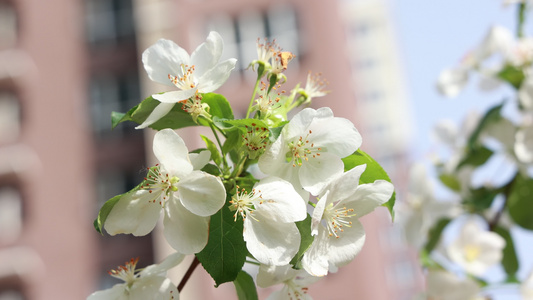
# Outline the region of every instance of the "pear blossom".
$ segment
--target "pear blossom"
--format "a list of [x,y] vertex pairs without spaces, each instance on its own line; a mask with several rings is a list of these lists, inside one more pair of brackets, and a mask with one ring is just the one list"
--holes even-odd
[[365,232],[359,218],[371,212],[377,207],[389,200],[394,190],[393,185],[385,180],[377,180],[373,183],[358,185],[362,173],[366,170],[366,165],[360,165],[344,173],[339,174],[327,183],[326,187],[320,192],[317,203],[312,215],[312,233],[315,237],[310,247],[305,253],[302,260],[302,266],[308,273],[314,276],[325,276],[330,268],[343,266],[352,261],[361,250],[365,240]]
[[330,108],[324,107],[317,110],[307,108],[299,112],[283,129],[277,140],[269,146],[265,152],[259,159],[258,164],[261,171],[267,174],[285,179],[292,183],[298,191],[300,186],[315,195],[324,187],[327,179],[344,171],[344,165],[341,159],[351,154],[357,150],[362,142],[361,136],[353,124],[348,119],[334,117]]
[[533,111],[533,77],[527,77],[522,83],[518,91],[518,100],[522,108],[527,111]]
[[516,141],[514,145],[514,150],[517,158],[519,162],[528,164],[533,163],[533,126],[526,126],[518,130],[516,134]]
[[461,266],[467,272],[477,276],[481,275],[490,267],[500,262],[502,258],[505,245],[505,241],[502,237],[495,233],[482,229],[474,219],[469,219],[463,226],[457,239],[447,246],[447,253],[451,260]]
[[208,161],[207,157],[208,153],[203,152],[194,157],[195,164],[191,163],[186,145],[179,135],[170,129],[164,129],[155,134],[153,147],[154,153],[160,164],[150,169],[145,180],[146,184],[136,191],[128,193],[121,197],[110,212],[105,222],[104,227],[109,234],[130,233],[136,236],[145,235],[152,231],[156,224],[162,211],[164,211],[164,235],[171,246],[179,252],[186,254],[197,253],[205,247],[208,239],[208,227],[209,217],[215,213],[224,205],[226,193],[220,178],[194,169],[195,165],[200,168]]
[[240,214],[244,222],[244,230],[243,235],[249,252],[260,262],[264,264],[280,266],[288,264],[298,251],[300,244],[300,233],[294,222],[301,221],[307,217],[306,204],[302,197],[297,193],[289,182],[275,177],[266,177],[257,183],[252,191],[238,190],[231,200],[231,209],[235,210],[235,222]]
[[325,79],[321,78],[322,74],[320,73],[313,75],[310,71],[308,74],[305,88],[300,88],[296,91],[303,96],[303,101],[302,101],[296,105],[300,105],[305,104],[311,102],[313,98],[326,96],[329,91],[325,91],[325,86],[329,83]]
[[527,277],[522,283],[520,287],[520,290],[522,297],[523,300],[533,300],[533,271],[531,271]]
[[320,278],[309,275],[306,271],[293,269],[290,265],[278,266],[274,266],[260,265],[257,277],[257,285],[264,288],[279,284],[283,284],[283,289],[273,292],[266,300],[312,300],[311,296],[307,294],[308,290],[308,286],[319,280]]
[[480,300],[485,298],[479,295],[481,288],[477,282],[469,278],[462,279],[453,274],[443,270],[429,270],[426,279],[428,299],[435,300]]
[[124,281],[124,283],[117,284],[110,288],[105,290],[95,292],[88,297],[87,300],[175,300],[179,299],[179,294],[177,289],[173,282],[166,278],[166,271],[176,266],[183,260],[184,256],[178,253],[174,253],[166,258],[160,265],[151,265],[141,270],[136,270],[138,259],[132,259],[123,266],[119,266],[117,269],[109,271],[110,275]]
[[212,92],[219,88],[228,78],[231,71],[235,68],[236,60],[233,58],[220,62],[219,61],[223,51],[223,41],[221,36],[217,32],[211,31],[205,42],[199,45],[190,56],[185,50],[170,40],[161,39],[143,52],[142,59],[145,69],[150,79],[158,83],[178,88],[178,90],[159,94],[152,95],[153,98],[161,102],[138,128],[144,128],[154,123],[168,113],[177,102],[191,98],[197,93],[205,93]]
[[281,78],[286,79],[282,73],[286,70],[290,61],[295,57],[294,54],[288,51],[284,51],[277,45],[275,41],[269,42],[265,39],[264,43],[258,38],[256,45],[257,45],[256,50],[257,48],[258,59],[251,62],[250,65],[254,70],[256,65],[258,65],[258,71],[261,72],[260,76],[266,74],[270,82],[270,76],[275,76],[278,82]]

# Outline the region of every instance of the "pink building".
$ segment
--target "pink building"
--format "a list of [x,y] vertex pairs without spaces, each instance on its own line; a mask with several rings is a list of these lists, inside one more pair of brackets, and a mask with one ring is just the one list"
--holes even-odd
[[[350,119],[363,134],[365,151],[382,157],[393,172],[402,168],[404,145],[384,145],[378,136],[388,129],[372,125],[361,117],[366,101],[361,93],[367,87],[358,70],[362,49],[353,46],[358,44],[357,33],[365,29],[349,14],[351,1],[294,0],[290,1],[192,0],[98,0],[76,1],[0,0],[0,300],[84,299],[90,292],[115,284],[106,272],[132,257],[139,257],[142,265],[158,261],[165,251],[158,235],[139,238],[129,236],[101,237],[91,225],[103,201],[132,187],[143,177],[142,168],[150,164],[151,138],[123,123],[111,132],[109,117],[110,111],[125,111],[152,93],[163,90],[148,80],[140,63],[140,53],[159,38],[172,39],[189,51],[204,40],[210,30],[216,30],[224,36],[226,57],[237,57],[242,63],[221,91],[231,101],[237,115],[244,115],[251,87],[247,63],[255,58],[255,42],[258,37],[276,38],[279,45],[297,55],[288,71],[289,89],[298,82],[304,82],[308,71],[321,72],[330,83],[331,94],[314,102],[314,107],[329,106],[339,116]],[[398,275],[409,278],[409,260],[403,247],[393,239],[392,225],[384,210],[363,219],[367,234],[366,246],[353,263],[311,287],[310,294],[316,299],[406,299],[415,287],[409,279],[399,284]],[[180,299],[234,299],[233,285],[227,283],[216,290],[204,270],[198,269]],[[180,132],[191,146],[200,145],[195,129]],[[394,150],[387,153],[379,150],[386,147]],[[261,291],[261,299],[265,298],[269,291]]]

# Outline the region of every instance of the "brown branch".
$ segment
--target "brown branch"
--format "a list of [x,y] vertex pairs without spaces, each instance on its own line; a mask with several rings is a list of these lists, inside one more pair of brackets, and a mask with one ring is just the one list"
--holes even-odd
[[181,292],[187,282],[190,278],[195,269],[198,265],[200,263],[196,256],[195,255],[194,259],[188,269],[178,286],[177,288],[179,293],[180,292]]

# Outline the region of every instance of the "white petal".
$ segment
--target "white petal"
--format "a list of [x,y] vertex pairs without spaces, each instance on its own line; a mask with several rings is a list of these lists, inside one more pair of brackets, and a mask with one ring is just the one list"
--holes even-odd
[[516,134],[516,140],[514,146],[514,150],[516,155],[520,162],[529,163],[533,162],[533,127],[529,126],[519,130]]
[[142,277],[135,281],[130,290],[130,295],[129,300],[174,300],[180,298],[176,287],[169,279],[159,276],[149,276],[147,277]]
[[365,241],[365,232],[362,225],[359,221],[355,220],[352,223],[351,227],[343,227],[344,231],[339,233],[339,237],[337,238],[333,236],[327,236],[329,246],[328,249],[328,259],[330,263],[337,267],[341,267],[351,262],[362,249]]
[[259,271],[257,275],[257,285],[263,288],[282,283],[295,277],[300,271],[293,269],[290,265],[278,266],[271,266],[262,264],[259,268]]
[[271,221],[287,223],[292,222],[301,221],[305,219],[307,215],[306,203],[298,193],[294,189],[292,185],[288,182],[279,178],[273,177],[268,177],[263,179],[255,186],[255,190],[259,190],[262,196],[261,200],[262,204],[254,203],[257,210],[261,212],[261,215],[268,216]]
[[453,300],[474,299],[480,290],[480,288],[474,280],[467,278],[463,280],[460,279],[451,273],[439,270],[429,270],[427,277],[427,291],[428,295],[436,299]]
[[153,94],[152,97],[153,98],[163,103],[170,103],[174,104],[180,101],[186,100],[187,99],[195,95],[197,89],[193,88],[192,89],[173,91],[167,92],[160,94]]
[[319,233],[315,238],[308,250],[304,254],[302,261],[302,266],[307,272],[313,276],[323,276],[327,275],[329,266],[328,259],[328,245],[327,240],[329,236],[324,227],[320,227]]
[[321,108],[320,112],[311,108],[306,108],[301,111],[295,115],[289,123],[282,129],[282,134],[288,141],[294,138],[308,133],[308,128],[313,120],[316,118],[333,118],[333,113],[330,108],[323,107],[325,108]]
[[153,147],[154,154],[161,164],[165,172],[169,172],[169,176],[176,176],[181,179],[193,171],[193,167],[188,158],[188,150],[182,138],[175,132],[171,129],[163,129],[155,134],[154,138]]
[[156,82],[170,86],[174,86],[168,77],[169,73],[174,76],[181,74],[180,68],[182,64],[186,65],[190,65],[190,59],[188,53],[172,41],[163,39],[161,39],[142,53],[142,59],[145,69],[150,79]]
[[198,153],[189,153],[189,159],[193,166],[193,170],[199,170],[201,169],[210,161],[211,153],[209,150],[205,150]]
[[176,252],[169,255],[159,264],[151,265],[143,269],[140,273],[141,276],[165,275],[167,271],[173,268],[182,262],[185,256],[186,255]]
[[136,127],[134,128],[137,129],[142,129],[147,127],[151,125],[159,120],[169,113],[174,106],[174,103],[159,103],[154,109],[143,123]]
[[263,155],[259,156],[258,165],[260,169],[263,173],[271,175],[280,177],[287,180],[288,179],[278,174],[283,173],[282,169],[286,168],[288,164],[285,157],[285,152],[288,151],[288,147],[284,140],[281,134],[276,141],[269,146],[266,150]]
[[333,178],[344,172],[344,165],[341,159],[336,155],[325,152],[320,155],[303,162],[298,173],[300,181],[303,187],[313,195],[318,195],[322,189],[323,190],[327,183],[329,181]]
[[330,118],[315,118],[308,128],[312,132],[309,137],[309,139],[316,147],[320,147],[329,153],[335,154],[341,158],[348,156],[357,150],[362,145],[362,137],[355,127],[352,122],[343,118],[334,117]]
[[214,91],[224,84],[229,77],[232,71],[235,67],[236,59],[228,59],[228,60],[221,62],[212,68],[206,71],[198,80],[198,84],[197,89],[202,93],[206,93]]
[[178,194],[182,204],[191,212],[200,216],[209,216],[215,214],[224,205],[226,197],[226,192],[224,186],[219,177],[217,177],[201,171],[194,171],[178,183]]
[[373,183],[365,184],[358,186],[354,193],[350,198],[343,202],[344,205],[348,207],[353,208],[355,213],[357,214],[357,219],[371,212],[376,208],[388,201],[392,195],[394,188],[390,182],[382,180],[377,180]]
[[279,266],[288,264],[298,251],[301,239],[299,231],[294,223],[284,223],[274,222],[257,213],[252,216],[258,220],[253,220],[251,215],[244,220],[244,231],[243,235],[249,251],[260,263]]
[[164,235],[168,243],[177,251],[184,254],[192,254],[200,252],[205,246],[208,240],[208,231],[209,217],[201,217],[190,212],[176,199],[172,199],[166,203],[166,212],[164,220]]
[[360,177],[366,168],[366,163],[355,167],[348,171],[343,173],[341,173],[330,181],[327,186],[326,189],[330,191],[329,194],[330,202],[341,201],[347,199],[353,195],[355,191],[359,184]]
[[[130,233],[136,236],[143,236],[151,232],[155,226],[159,218],[161,211],[161,207],[159,203],[159,194],[150,193],[146,190],[139,190],[135,192],[126,194],[120,198],[109,214],[104,225],[105,230],[111,235],[114,235],[123,233],[128,234]],[[157,198],[155,203],[151,200]]]
[[453,97],[457,96],[464,87],[468,81],[468,70],[464,68],[457,68],[453,69],[446,69],[441,72],[438,79],[437,84],[437,88],[439,92],[448,97]]
[[201,76],[208,70],[215,66],[219,60],[222,54],[223,50],[223,41],[221,36],[217,32],[213,31],[209,33],[209,34],[205,42],[199,45],[196,49],[191,55],[191,62],[195,67],[195,76]]
[[319,231],[319,229],[322,225],[321,224],[322,219],[325,209],[326,205],[330,203],[330,201],[328,201],[329,197],[329,191],[325,191],[327,192],[321,196],[315,207],[313,211],[311,228],[312,230],[311,234],[314,236],[318,235]]
[[117,284],[112,287],[112,288],[100,291],[95,292],[88,296],[87,300],[128,300],[128,297],[125,291],[126,287],[127,287],[126,284]]
[[527,110],[533,110],[533,79],[532,77],[528,77],[521,85],[518,92],[518,96],[520,104]]

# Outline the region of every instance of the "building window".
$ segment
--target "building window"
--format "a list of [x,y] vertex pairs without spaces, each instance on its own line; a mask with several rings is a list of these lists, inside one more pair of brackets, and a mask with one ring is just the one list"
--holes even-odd
[[15,241],[19,236],[22,230],[23,219],[22,198],[18,189],[10,186],[0,187],[0,244],[9,244]]
[[26,298],[19,290],[15,289],[0,289],[0,300],[25,300]]
[[5,91],[0,91],[0,144],[8,143],[13,141],[17,139],[20,133],[21,123],[21,112],[20,103],[15,94],[11,92]]
[[121,124],[113,130],[111,130],[111,111],[126,112],[141,102],[138,76],[136,72],[132,72],[124,74],[118,75],[110,73],[105,73],[93,76],[89,86],[89,91],[91,107],[92,125],[95,133],[99,138],[110,136],[116,137],[135,132],[134,125],[132,122],[126,122]]
[[15,46],[17,40],[18,30],[18,26],[17,15],[16,11],[10,2],[0,0],[0,49],[5,48],[10,48]]
[[91,0],[86,2],[86,17],[87,39],[92,45],[112,45],[128,40],[135,40],[135,30],[133,14],[133,7],[132,0]]
[[98,197],[97,209],[100,209],[105,202],[113,197],[124,193],[134,188],[137,184],[141,182],[145,174],[144,170],[141,172],[133,172],[116,168],[115,169],[99,170],[96,181],[97,185],[97,199]]

